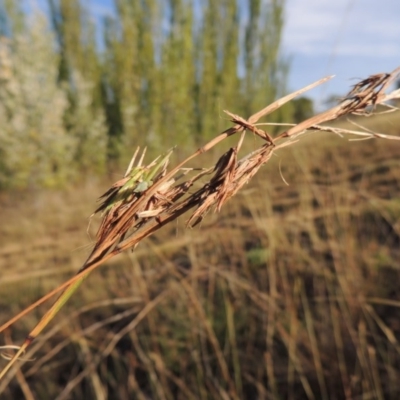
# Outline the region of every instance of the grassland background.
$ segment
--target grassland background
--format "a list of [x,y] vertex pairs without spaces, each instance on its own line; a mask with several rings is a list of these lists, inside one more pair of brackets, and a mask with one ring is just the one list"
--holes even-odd
[[[400,241],[400,146],[395,142],[380,140],[350,142],[331,134],[313,133],[291,148],[282,149],[245,189],[218,214],[209,215],[200,226],[188,231],[184,227],[184,219],[140,244],[135,252],[123,254],[93,274],[52,325],[32,346],[35,362],[26,362],[19,373],[0,383],[1,399],[133,399],[397,399],[400,394],[400,335],[399,245]],[[89,217],[95,206],[94,200],[116,177],[110,176],[108,180],[92,180],[64,191],[36,191],[10,192],[1,195],[0,221],[1,323],[77,271],[89,250],[90,240],[86,231]],[[5,341],[21,341],[47,308],[41,307],[6,332]],[[380,132],[398,134],[398,115],[369,118],[363,123]],[[212,155],[207,155],[203,163],[212,164]],[[90,230],[92,237],[96,228],[94,222]]]

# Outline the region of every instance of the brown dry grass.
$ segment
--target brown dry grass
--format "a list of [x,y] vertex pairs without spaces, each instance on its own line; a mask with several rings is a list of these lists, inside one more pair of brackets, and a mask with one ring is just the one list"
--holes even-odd
[[[316,133],[294,148],[279,149],[252,185],[246,186],[236,199],[227,204],[221,215],[209,215],[196,230],[184,231],[182,225],[168,226],[155,237],[143,242],[133,254],[125,254],[113,260],[119,267],[105,269],[92,276],[69,307],[73,315],[59,319],[56,325],[33,344],[32,351],[41,356],[35,362],[24,366],[24,375],[9,385],[4,381],[0,385],[3,396],[14,399],[31,392],[38,398],[106,398],[111,392],[114,398],[330,398],[397,398],[399,393],[398,310],[400,303],[398,287],[399,205],[399,145],[376,140],[362,143],[345,143],[326,134],[324,141]],[[9,206],[6,218],[12,221],[12,210],[35,224],[13,229],[11,222],[2,226],[7,238],[16,237],[20,247],[11,239],[7,247],[16,246],[0,259],[15,278],[2,285],[2,307],[9,317],[17,311],[8,309],[11,302],[18,307],[53,284],[57,268],[76,269],[75,260],[54,259],[49,267],[51,258],[72,253],[56,246],[75,248],[82,244],[82,235],[75,245],[72,232],[84,232],[82,216],[90,213],[73,207],[89,192],[76,190],[69,193],[49,195],[51,203],[35,214],[35,205],[28,199]],[[59,238],[38,239],[54,225]],[[40,280],[31,280],[43,272],[33,271],[41,257],[44,273]],[[63,216],[54,217],[59,211],[58,202],[62,202]],[[18,330],[13,330],[13,341],[18,339]],[[36,250],[38,259],[29,259]],[[24,319],[31,326],[34,319]],[[291,184],[286,186],[280,175]]]

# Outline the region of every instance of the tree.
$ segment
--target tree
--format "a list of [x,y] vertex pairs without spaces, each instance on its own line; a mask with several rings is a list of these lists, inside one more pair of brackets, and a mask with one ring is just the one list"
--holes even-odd
[[106,132],[102,110],[93,107],[93,85],[89,80],[84,80],[77,71],[71,69],[71,79],[67,82],[59,82],[60,54],[55,51],[55,38],[48,25],[44,15],[34,14],[20,33],[13,34],[9,39],[3,37],[0,46],[0,63],[3,67],[0,79],[0,151],[1,155],[0,174],[0,187],[14,187],[61,186],[78,177],[80,171],[103,171],[105,166],[105,154]]
[[68,105],[65,93],[57,84],[59,58],[53,49],[53,37],[47,30],[46,22],[43,16],[36,16],[29,32],[21,33],[14,35],[12,41],[3,37],[1,45],[1,63],[9,66],[9,72],[0,80],[0,123],[2,127],[0,131],[0,149],[2,156],[2,164],[0,168],[0,187],[51,186],[64,184],[72,175],[71,165],[73,157],[74,139],[68,135],[63,126],[63,117]]

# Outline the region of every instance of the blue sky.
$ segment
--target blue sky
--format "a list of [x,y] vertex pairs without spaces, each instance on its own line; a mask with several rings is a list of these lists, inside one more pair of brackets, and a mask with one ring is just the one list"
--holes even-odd
[[[400,0],[286,0],[286,10],[283,40],[282,53],[291,60],[291,67],[289,79],[289,89],[294,90],[302,87],[326,75],[335,74],[335,78],[323,86],[315,89],[309,94],[321,108],[325,99],[331,95],[344,95],[356,80],[378,72],[389,72],[400,65]],[[113,13],[113,0],[83,0],[83,4],[89,7],[97,18]],[[36,3],[43,6],[46,0],[25,0],[32,4]]]
[[334,79],[313,91],[312,96],[320,105],[327,96],[334,94],[344,95],[350,86],[355,83],[355,79],[365,77],[371,74],[382,72],[390,72],[400,65],[400,0],[287,0],[283,48],[284,54],[290,56],[292,61],[289,85],[291,89],[296,89],[321,77],[332,74],[337,75]]

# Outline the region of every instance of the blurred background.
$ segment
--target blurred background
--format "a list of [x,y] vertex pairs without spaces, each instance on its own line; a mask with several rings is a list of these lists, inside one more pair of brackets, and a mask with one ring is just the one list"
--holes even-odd
[[[27,357],[36,358],[0,382],[2,399],[397,399],[400,394],[400,310],[399,270],[400,242],[400,144],[377,139],[355,143],[327,133],[312,133],[294,146],[281,150],[220,214],[212,214],[193,230],[185,229],[184,218],[142,243],[136,250],[117,257],[92,275],[43,335],[36,341]],[[77,271],[90,250],[96,222],[86,229],[98,195],[122,176],[137,145],[147,146],[151,157],[177,144],[176,162],[231,125],[223,109],[247,117],[283,95],[335,72],[339,78],[289,103],[268,118],[269,122],[296,123],[335,103],[360,78],[397,68],[399,49],[398,2],[351,1],[249,0],[37,0],[0,0],[0,322],[4,322]],[[335,123],[342,127],[360,124],[378,132],[399,135],[399,114],[393,113]],[[1,344],[20,343],[47,309],[44,305],[14,325],[2,337]],[[224,145],[199,160],[202,166],[214,165]],[[248,150],[257,148],[257,140],[249,139]]]

